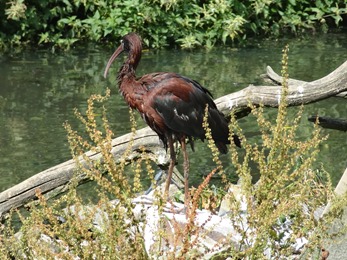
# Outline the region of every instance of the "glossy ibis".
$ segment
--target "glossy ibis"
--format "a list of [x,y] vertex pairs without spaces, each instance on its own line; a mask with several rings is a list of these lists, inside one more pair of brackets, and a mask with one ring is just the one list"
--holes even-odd
[[[176,162],[176,154],[174,148],[174,143],[179,142],[183,151],[184,163],[185,193],[185,204],[187,205],[189,200],[188,179],[189,166],[188,155],[186,149],[186,139],[188,138],[193,151],[194,151],[193,138],[205,139],[205,131],[202,125],[206,106],[208,106],[208,122],[212,133],[212,137],[221,153],[227,153],[227,148],[226,144],[230,144],[229,137],[228,123],[224,116],[217,108],[213,100],[210,92],[196,81],[175,73],[162,72],[158,72],[145,75],[140,78],[136,78],[135,72],[141,58],[142,46],[140,37],[135,33],[129,33],[123,37],[121,44],[112,55],[108,62],[103,76],[106,77],[109,69],[114,60],[122,53],[125,52],[129,55],[118,72],[118,83],[120,91],[126,101],[131,108],[138,110],[145,122],[156,132],[163,143],[166,149],[169,148],[171,160],[168,171],[168,175],[165,188],[165,197],[167,197],[170,183],[174,166]],[[235,145],[240,146],[240,141],[237,136],[233,137]]]

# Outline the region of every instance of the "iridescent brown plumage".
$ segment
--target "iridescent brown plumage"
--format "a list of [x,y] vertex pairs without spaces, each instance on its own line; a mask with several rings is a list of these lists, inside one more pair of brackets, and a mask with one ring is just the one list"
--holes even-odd
[[[174,149],[174,142],[180,142],[184,158],[185,198],[186,206],[189,200],[188,193],[188,178],[189,166],[188,155],[186,149],[186,137],[190,140],[191,147],[194,151],[193,138],[205,139],[205,132],[202,124],[206,106],[208,106],[208,122],[212,133],[212,137],[221,153],[226,153],[229,142],[229,133],[228,124],[222,113],[218,110],[213,100],[210,92],[195,81],[175,73],[162,72],[147,74],[140,78],[136,78],[135,71],[141,59],[142,46],[140,37],[134,33],[130,33],[124,36],[121,44],[112,55],[107,64],[104,75],[105,78],[113,61],[123,52],[127,52],[128,56],[118,72],[118,83],[120,91],[130,107],[138,110],[145,122],[156,132],[166,148],[169,148],[171,159],[165,189],[165,196],[167,196],[174,166],[176,162],[176,155]],[[236,145],[240,147],[240,141],[236,135],[233,138]]]

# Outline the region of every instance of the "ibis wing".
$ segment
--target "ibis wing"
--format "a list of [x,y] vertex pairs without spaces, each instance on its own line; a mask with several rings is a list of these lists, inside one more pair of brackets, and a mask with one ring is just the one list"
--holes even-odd
[[228,124],[223,114],[217,108],[209,91],[197,82],[174,73],[153,73],[143,77],[139,80],[147,91],[147,94],[143,104],[142,115],[151,128],[157,132],[161,139],[165,141],[165,133],[184,135],[191,137],[199,138],[205,140],[205,131],[202,125],[206,107],[208,106],[208,122],[212,133],[212,137],[221,152],[226,153],[227,149],[225,144],[229,144],[229,131]]
[[209,92],[197,82],[181,76],[177,74],[167,74],[158,74],[160,80],[156,82],[155,87],[152,87],[149,92],[151,102],[150,106],[158,113],[165,124],[167,128],[171,129],[172,131],[203,139],[205,138],[205,132],[202,125],[206,107],[208,104],[208,120],[212,133],[213,139],[226,143],[228,142],[228,125],[223,115],[216,107]]
[[188,136],[192,136],[204,139],[204,131],[202,126],[204,110],[202,105],[196,104],[191,99],[186,101],[186,97],[183,99],[173,93],[168,94],[156,96],[153,104],[156,111],[161,117],[164,121],[167,127],[175,132],[182,133],[186,134]]

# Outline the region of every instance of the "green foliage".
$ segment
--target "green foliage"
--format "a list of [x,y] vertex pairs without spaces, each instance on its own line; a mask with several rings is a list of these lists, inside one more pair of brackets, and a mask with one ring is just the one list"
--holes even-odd
[[133,31],[140,33],[147,47],[157,48],[178,44],[183,48],[194,48],[200,46],[210,48],[217,44],[225,43],[236,40],[240,41],[252,34],[277,36],[282,33],[288,31],[297,34],[307,30],[315,30],[321,28],[326,31],[329,26],[340,26],[343,17],[347,12],[346,3],[342,0],[337,1],[331,0],[318,1],[294,0],[285,2],[277,0],[257,0],[245,1],[211,0],[207,1],[153,0],[139,1],[141,0],[110,1],[106,0],[92,1],[69,0],[61,1],[51,0],[47,1],[1,0],[0,5],[0,18],[2,22],[0,26],[0,47],[12,46],[30,42],[36,45],[47,44],[67,48],[79,41],[115,41],[128,32]]

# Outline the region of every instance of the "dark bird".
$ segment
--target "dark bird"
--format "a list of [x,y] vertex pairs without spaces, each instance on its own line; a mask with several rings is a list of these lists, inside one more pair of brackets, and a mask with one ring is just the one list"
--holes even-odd
[[[188,138],[194,152],[193,138],[205,139],[205,131],[202,125],[206,106],[208,106],[208,122],[212,133],[212,137],[216,145],[221,153],[227,153],[227,144],[230,144],[228,123],[223,114],[218,110],[210,92],[196,81],[175,73],[162,72],[158,72],[145,75],[140,78],[136,78],[135,72],[141,58],[142,46],[140,37],[134,33],[129,33],[123,37],[121,44],[112,55],[107,64],[104,74],[105,79],[112,63],[121,53],[125,52],[129,54],[118,73],[118,83],[120,91],[128,105],[132,108],[138,110],[145,122],[156,132],[163,143],[166,149],[169,148],[171,160],[168,171],[168,177],[165,188],[165,195],[167,198],[170,183],[174,166],[176,162],[176,154],[174,148],[174,143],[179,142],[183,151],[184,163],[185,193],[185,204],[188,205],[188,178],[189,166],[188,155],[186,149],[186,139]],[[240,140],[235,134],[232,139],[236,145],[240,147]]]

